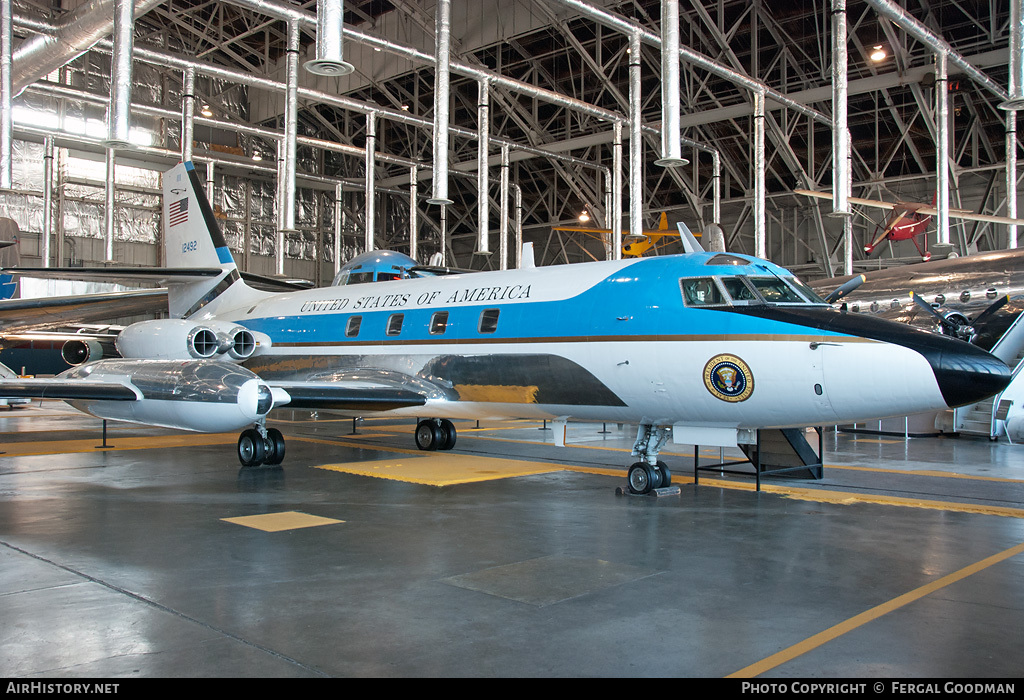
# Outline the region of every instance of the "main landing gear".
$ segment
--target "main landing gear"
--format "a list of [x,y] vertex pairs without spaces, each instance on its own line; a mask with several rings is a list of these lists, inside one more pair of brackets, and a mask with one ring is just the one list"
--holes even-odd
[[285,442],[282,433],[274,428],[267,429],[264,425],[258,424],[254,427],[241,432],[237,445],[238,457],[243,467],[253,467],[265,464],[273,466],[281,464],[285,455]]
[[442,450],[450,450],[455,446],[457,435],[455,427],[451,421],[446,419],[425,419],[418,422],[414,435],[417,447],[421,450],[427,451]]
[[670,485],[672,476],[670,471],[665,463],[657,460],[657,456],[671,434],[671,428],[649,424],[641,424],[638,428],[637,438],[631,455],[642,458],[630,466],[627,475],[628,488],[630,493],[637,494],[646,494],[655,489],[664,488]]

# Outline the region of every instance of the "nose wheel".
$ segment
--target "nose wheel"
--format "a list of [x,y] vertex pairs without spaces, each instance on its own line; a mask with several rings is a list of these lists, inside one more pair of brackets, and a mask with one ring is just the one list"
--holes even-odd
[[635,494],[646,494],[655,489],[664,488],[670,485],[672,476],[670,471],[664,462],[658,461],[654,466],[646,462],[637,462],[630,466],[627,476],[629,492]]
[[260,424],[255,427],[245,430],[240,434],[237,445],[237,453],[241,464],[245,467],[252,467],[259,466],[264,464],[274,466],[282,463],[285,455],[285,441],[281,432],[274,428],[267,429]]

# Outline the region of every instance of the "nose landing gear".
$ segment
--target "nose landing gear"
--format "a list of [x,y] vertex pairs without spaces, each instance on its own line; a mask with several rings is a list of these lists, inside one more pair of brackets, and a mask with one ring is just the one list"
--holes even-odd
[[240,434],[237,445],[237,453],[241,464],[245,467],[254,467],[264,464],[272,466],[282,464],[285,454],[285,442],[282,433],[273,427],[268,429],[262,424],[256,424],[253,428],[247,429]]
[[671,427],[657,426],[651,424],[640,424],[638,428],[637,438],[631,455],[642,458],[630,466],[627,475],[629,493],[638,494],[646,494],[655,489],[665,488],[671,484],[672,475],[666,464],[657,460],[657,456],[671,434]]

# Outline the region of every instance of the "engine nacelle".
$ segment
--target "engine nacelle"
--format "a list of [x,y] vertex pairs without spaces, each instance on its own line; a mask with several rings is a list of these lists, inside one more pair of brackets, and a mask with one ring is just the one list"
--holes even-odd
[[232,363],[200,360],[184,361],[109,359],[74,368],[62,374],[64,378],[127,384],[142,397],[135,401],[81,400],[67,401],[75,408],[102,419],[118,420],[207,433],[237,431],[266,416],[273,406],[273,397],[270,387],[251,371]]
[[212,359],[224,356],[234,360],[244,360],[256,354],[257,350],[270,345],[269,337],[234,324],[216,321],[200,323],[183,319],[159,319],[132,324],[123,330],[117,338],[116,347],[121,356],[126,358],[171,360]]
[[110,341],[103,341],[93,338],[67,340],[62,346],[61,351],[62,358],[68,365],[75,366],[81,365],[87,362],[118,356]]

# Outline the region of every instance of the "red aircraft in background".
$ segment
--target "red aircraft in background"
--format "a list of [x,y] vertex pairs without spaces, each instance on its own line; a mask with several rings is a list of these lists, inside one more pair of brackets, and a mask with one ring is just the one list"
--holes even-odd
[[[918,243],[917,237],[924,233],[932,219],[938,212],[934,205],[934,196],[932,204],[900,202],[893,203],[884,201],[850,197],[849,203],[886,209],[891,211],[884,222],[877,226],[874,237],[870,243],[864,246],[864,252],[870,256],[880,244],[887,240],[892,241],[911,240],[925,261],[930,260],[931,255],[927,250],[927,238],[923,239],[923,246]],[[966,210],[949,209],[949,217],[954,218],[1012,225],[1024,225],[1024,220],[992,215],[977,214]],[[831,200],[833,196],[831,192],[796,189],[794,193]]]

